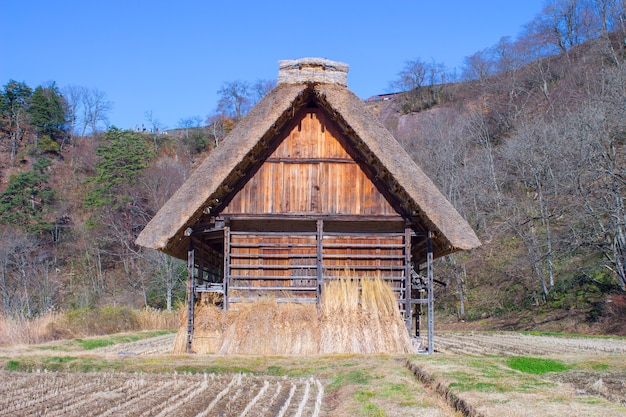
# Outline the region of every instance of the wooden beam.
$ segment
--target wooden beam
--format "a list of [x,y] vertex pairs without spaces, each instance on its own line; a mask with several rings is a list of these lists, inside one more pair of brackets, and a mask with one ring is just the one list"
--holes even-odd
[[229,288],[233,291],[238,290],[250,290],[258,292],[267,291],[307,291],[311,292],[316,291],[316,286],[304,286],[300,287],[294,286],[281,286],[269,287],[247,286],[234,286],[234,285]]
[[[235,281],[259,281],[282,280],[291,280],[295,279],[300,280],[316,280],[316,275],[287,275],[283,276],[277,275],[248,275],[250,276],[242,275],[235,275],[231,273],[230,276],[231,284]],[[263,287],[259,285],[258,289],[263,289]]]
[[329,158],[331,157],[323,158],[294,158],[276,157],[268,158],[265,162],[287,163],[292,164],[305,164],[328,163],[351,164],[355,164],[354,159],[342,158]]
[[364,222],[401,222],[405,220],[401,215],[366,215],[338,214],[334,215],[312,214],[307,213],[299,214],[236,214],[223,214],[221,217],[228,218],[232,221],[243,220],[261,220],[298,221],[312,221],[323,220],[327,221]]

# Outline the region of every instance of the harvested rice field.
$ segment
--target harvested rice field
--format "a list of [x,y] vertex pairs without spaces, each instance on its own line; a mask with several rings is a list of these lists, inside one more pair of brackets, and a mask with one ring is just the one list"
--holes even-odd
[[622,338],[598,337],[581,337],[537,334],[510,332],[488,332],[448,333],[442,332],[435,335],[435,342],[437,351],[448,354],[497,355],[507,356],[518,355],[543,356],[577,354],[626,354],[626,339]]
[[318,416],[322,417],[415,416],[519,416],[626,416],[626,338],[569,337],[513,333],[442,333],[436,335],[435,355],[396,354],[386,355],[339,354],[278,356],[177,354],[171,353],[175,337],[174,333],[103,346],[111,340],[125,340],[119,336],[80,341],[70,340],[30,346],[0,347],[0,416],[199,416]]
[[2,371],[0,377],[4,381],[0,388],[0,415],[5,416],[210,416],[320,416],[324,388],[318,379],[311,378],[305,379],[249,376],[241,374],[172,374],[99,372],[78,373],[58,372],[49,373],[35,372],[12,372]]

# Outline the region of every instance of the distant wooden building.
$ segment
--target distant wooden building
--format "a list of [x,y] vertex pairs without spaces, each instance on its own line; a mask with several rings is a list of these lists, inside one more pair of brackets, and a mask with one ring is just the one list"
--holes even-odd
[[[410,329],[414,304],[427,304],[429,312],[429,346],[432,352],[432,259],[441,256],[481,245],[470,227],[391,135],[347,87],[347,65],[317,57],[281,62],[277,87],[258,103],[196,170],[139,235],[136,243],[188,261],[190,276],[190,336],[193,331],[193,299],[202,291],[222,291],[224,307],[267,294],[274,295],[278,301],[316,302],[320,298],[324,282],[352,272],[359,276],[381,276],[391,284],[397,294],[400,308]],[[414,266],[426,272],[419,276]]]

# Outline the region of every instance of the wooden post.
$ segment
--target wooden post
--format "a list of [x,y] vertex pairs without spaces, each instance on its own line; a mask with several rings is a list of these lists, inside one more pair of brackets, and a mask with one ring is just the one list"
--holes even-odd
[[223,306],[224,310],[228,310],[229,306],[229,291],[230,269],[230,226],[226,225],[224,228],[224,259],[223,294]]
[[323,270],[322,272],[323,264],[323,257],[322,259],[323,251],[323,220],[317,220],[317,279],[316,302],[317,307],[319,310],[321,300],[323,281]]
[[198,279],[197,284],[201,286],[205,284],[204,269],[205,271],[205,253],[202,242],[201,235],[200,238],[200,246],[199,244],[200,249],[198,255],[199,258],[198,263],[198,270],[197,275]]
[[434,304],[433,283],[434,279],[433,272],[433,255],[432,234],[429,230],[427,240],[427,299],[428,303],[427,307],[428,313],[428,354],[434,354]]
[[187,352],[191,354],[191,348],[193,336],[194,320],[195,287],[194,270],[194,248],[193,239],[189,236],[188,263],[188,289],[187,298],[188,302],[187,309]]
[[[421,316],[421,303],[416,303],[415,306],[415,336],[419,338],[420,336]],[[421,293],[421,289],[420,291],[420,295]]]
[[407,225],[405,228],[404,241],[405,260],[404,258],[405,266],[405,297],[404,302],[405,306],[405,321],[407,330],[411,335],[412,319],[412,278],[411,255],[411,228]]

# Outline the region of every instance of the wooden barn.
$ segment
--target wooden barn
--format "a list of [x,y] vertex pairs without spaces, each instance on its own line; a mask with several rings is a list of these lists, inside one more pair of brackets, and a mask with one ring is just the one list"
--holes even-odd
[[318,302],[325,282],[349,274],[359,276],[380,276],[390,283],[397,295],[398,304],[409,330],[420,325],[411,323],[418,305],[428,306],[429,349],[432,353],[433,259],[453,252],[477,247],[481,244],[470,227],[392,136],[347,87],[347,65],[319,58],[280,61],[277,87],[258,103],[194,172],[138,236],[137,243],[189,261],[189,311],[188,338],[192,337],[194,299],[203,291],[223,293],[223,308],[227,309],[237,303],[269,294],[279,301]]

